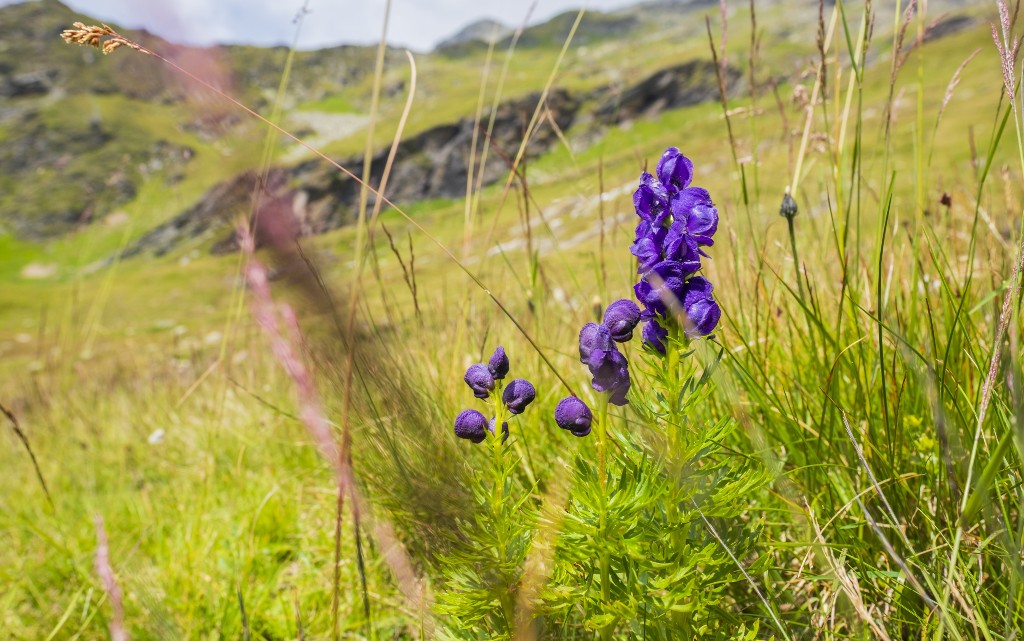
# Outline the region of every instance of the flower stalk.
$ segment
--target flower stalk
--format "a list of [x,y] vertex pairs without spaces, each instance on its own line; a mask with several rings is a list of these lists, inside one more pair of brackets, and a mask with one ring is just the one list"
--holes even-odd
[[[609,395],[600,393],[598,403],[598,415],[597,426],[598,472],[601,500],[600,507],[598,540],[603,542],[600,558],[600,579],[602,603],[607,607],[611,602],[610,587],[611,573],[609,552],[607,546],[608,513],[607,462],[608,415]],[[609,622],[601,631],[601,638],[605,640],[610,639],[614,626],[614,622]]]

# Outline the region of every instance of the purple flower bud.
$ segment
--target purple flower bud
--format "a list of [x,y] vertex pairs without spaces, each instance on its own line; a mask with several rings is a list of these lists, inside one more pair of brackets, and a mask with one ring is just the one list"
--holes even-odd
[[633,330],[640,321],[640,311],[638,307],[633,301],[626,299],[620,299],[610,304],[604,314],[603,323],[609,330],[613,340],[620,343],[628,341],[632,338]]
[[[509,430],[509,426],[507,421],[503,421],[502,428],[502,442],[504,443],[508,438],[510,433]],[[490,433],[494,435],[495,429],[494,431],[496,417],[492,417],[489,422],[487,428]]]
[[568,430],[577,437],[584,437],[590,433],[593,416],[589,407],[581,400],[573,395],[562,399],[557,405],[554,413],[556,422],[560,428]]
[[510,366],[509,360],[502,346],[498,346],[488,362],[487,368],[495,380],[502,380],[508,374]]
[[657,320],[651,319],[644,326],[642,332],[644,343],[664,355],[666,352],[667,330],[659,324]]
[[455,435],[460,438],[466,439],[476,443],[482,442],[485,438],[486,434],[485,430],[488,426],[488,421],[478,410],[468,409],[463,411],[455,418],[454,429]]
[[685,312],[688,321],[685,333],[688,338],[694,338],[711,334],[719,322],[721,315],[721,309],[712,294],[713,286],[706,278],[698,276],[687,281],[682,299],[682,307]]
[[511,413],[515,415],[522,413],[530,403],[534,400],[536,393],[534,386],[527,379],[515,379],[509,383],[503,392],[503,401]]
[[687,157],[681,154],[678,148],[670,147],[664,153],[657,165],[656,172],[659,180],[666,190],[673,193],[686,188],[692,179],[693,171],[693,164]]
[[587,363],[593,350],[608,350],[613,349],[613,344],[610,330],[603,325],[599,325],[595,323],[587,323],[581,330],[579,336],[579,346],[580,362]]
[[473,390],[474,394],[477,398],[486,399],[491,391],[494,389],[495,383],[493,376],[487,367],[481,363],[470,365],[465,374],[464,379],[467,384]]

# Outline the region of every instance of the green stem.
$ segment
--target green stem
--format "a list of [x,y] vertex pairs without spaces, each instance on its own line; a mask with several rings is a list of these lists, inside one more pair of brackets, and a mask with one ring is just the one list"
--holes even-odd
[[668,333],[666,344],[666,364],[669,383],[669,390],[671,394],[669,410],[669,420],[666,426],[668,451],[666,459],[673,460],[678,450],[678,433],[679,435],[677,404],[671,400],[678,397],[679,377],[679,350],[677,346],[679,344],[680,332],[677,323],[669,323]]
[[[496,528],[499,561],[503,563],[507,556],[507,547],[505,534],[504,485],[504,446],[503,439],[504,431],[502,426],[506,419],[506,408],[501,398],[502,387],[500,383],[492,394],[492,399],[495,406],[494,432],[490,437],[493,456],[493,475],[492,502],[493,518]],[[497,594],[509,631],[513,632],[515,621],[514,605],[511,594],[510,586],[499,580],[497,587]]]
[[803,287],[800,264],[798,256],[796,240],[795,241],[794,216],[788,216],[787,218],[789,235],[791,244],[791,248],[793,256],[798,290],[801,300],[803,300]]
[[[601,394],[598,403],[597,433],[598,439],[598,470],[601,499],[599,519],[599,529],[597,537],[603,548],[600,556],[601,590],[602,603],[606,606],[610,603],[610,557],[608,552],[607,521],[608,502],[606,468],[607,470],[607,448],[608,394]],[[610,639],[615,623],[610,623],[601,629],[601,638],[606,641]]]

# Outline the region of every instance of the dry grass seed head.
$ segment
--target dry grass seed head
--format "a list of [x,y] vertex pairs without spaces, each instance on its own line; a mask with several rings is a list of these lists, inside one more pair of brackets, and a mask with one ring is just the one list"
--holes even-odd
[[139,49],[139,46],[123,37],[107,25],[98,26],[94,25],[86,25],[80,22],[74,22],[73,28],[62,31],[61,38],[67,43],[91,47],[101,50],[104,54],[108,54],[122,46],[127,46],[133,49]]

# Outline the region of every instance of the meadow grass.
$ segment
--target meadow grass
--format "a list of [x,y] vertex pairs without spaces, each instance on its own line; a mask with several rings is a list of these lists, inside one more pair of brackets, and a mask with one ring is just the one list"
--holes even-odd
[[[529,193],[541,207],[526,209],[520,187],[506,194],[500,184],[483,190],[463,262],[495,294],[569,385],[583,393],[589,383],[576,358],[576,331],[613,299],[629,296],[635,273],[627,250],[633,226],[630,197],[642,159],[654,159],[670,143],[683,147],[719,206],[722,222],[707,272],[725,313],[715,343],[697,352],[703,364],[723,350],[713,393],[689,409],[693,423],[735,425],[719,462],[756,464],[771,475],[771,485],[747,496],[740,522],[762,524],[762,538],[739,561],[752,575],[727,587],[729,615],[776,638],[1006,638],[1022,625],[1020,455],[1020,299],[1016,299],[987,419],[973,441],[999,314],[1021,233],[1018,161],[995,49],[984,26],[922,45],[891,79],[889,34],[860,45],[861,8],[838,5],[837,26],[826,58],[824,100],[811,106],[813,139],[802,165],[795,230],[801,264],[796,267],[778,204],[793,172],[806,110],[785,104],[788,132],[765,86],[753,97],[729,98],[737,148],[730,152],[720,105],[699,105],[609,131],[589,149],[556,151],[528,163]],[[105,638],[110,608],[91,563],[96,545],[92,516],[102,513],[111,542],[111,562],[124,591],[127,627],[135,638],[326,638],[330,637],[336,489],[299,419],[289,377],[279,368],[255,322],[225,304],[240,285],[236,258],[175,256],[58,284],[4,284],[2,399],[18,413],[55,502],[49,508],[22,446],[12,435],[4,452],[0,517],[11,541],[1,552],[3,630],[13,638]],[[450,422],[469,399],[461,373],[501,343],[539,393],[511,443],[520,462],[507,479],[537,512],[556,511],[573,493],[566,480],[576,458],[596,460],[595,441],[569,439],[550,418],[565,391],[545,361],[500,309],[404,218],[386,210],[380,218],[398,240],[412,234],[421,314],[417,315],[396,258],[382,234],[375,234],[358,300],[353,332],[339,331],[330,309],[301,289],[272,288],[298,309],[324,405],[339,431],[347,397],[353,404],[353,463],[358,485],[373,510],[365,523],[393,526],[425,592],[450,609],[454,565],[484,541],[463,536],[477,509],[472,489],[490,454],[453,437]],[[346,512],[340,554],[340,635],[366,638],[454,637],[444,610],[418,610],[369,526],[357,536]],[[349,228],[304,243],[339,300],[348,298],[360,234]],[[463,202],[418,203],[404,211],[454,251],[464,243]],[[555,56],[516,54],[534,73],[503,91],[540,90]],[[937,128],[938,108],[956,67],[976,48],[983,50],[964,74]],[[743,13],[730,17],[729,55],[733,65],[746,58]],[[652,383],[638,344],[626,349],[640,389]],[[548,637],[592,638],[596,632],[548,622]],[[376,139],[388,141],[398,127],[385,108]],[[884,135],[890,82],[896,85],[892,135]],[[604,234],[598,224],[600,164],[606,193]],[[643,434],[642,413],[622,411],[622,423]],[[459,104],[475,103],[479,87],[468,80]],[[354,357],[356,382],[346,386],[343,364]],[[431,122],[416,112],[407,133]],[[778,63],[764,44],[763,69]]]

